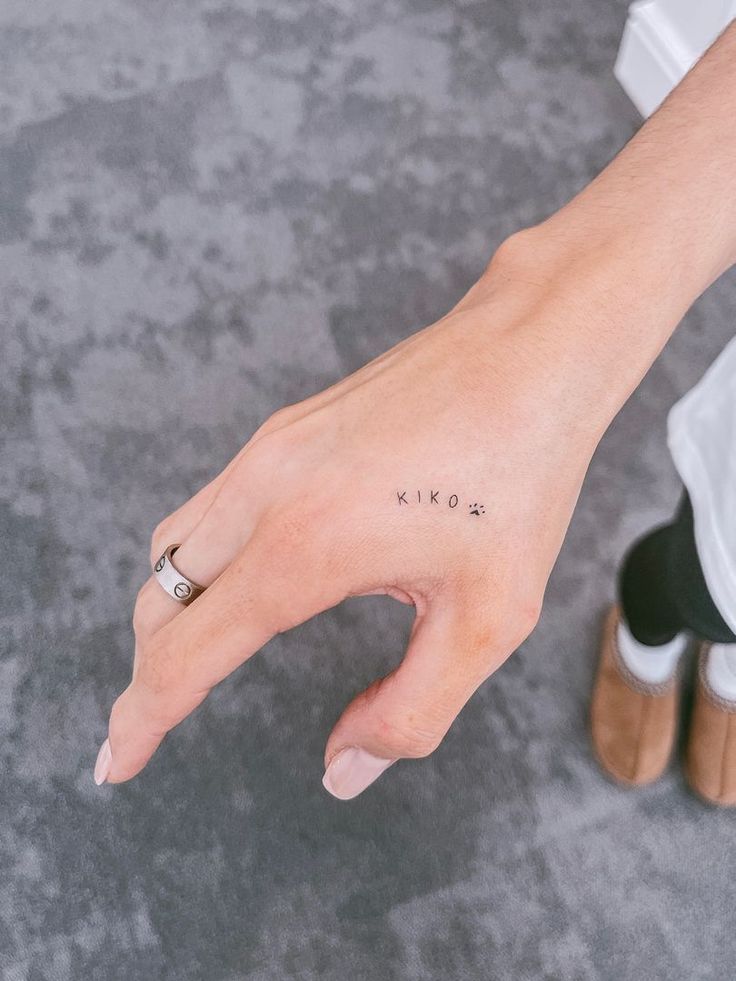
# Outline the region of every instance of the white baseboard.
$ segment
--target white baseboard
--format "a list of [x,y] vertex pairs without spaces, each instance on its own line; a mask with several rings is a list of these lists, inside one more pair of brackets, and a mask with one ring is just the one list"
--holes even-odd
[[699,58],[712,41],[736,14],[734,0],[690,0],[686,4],[681,0],[638,0],[630,5],[628,18],[613,73],[639,111],[646,117],[653,112]]

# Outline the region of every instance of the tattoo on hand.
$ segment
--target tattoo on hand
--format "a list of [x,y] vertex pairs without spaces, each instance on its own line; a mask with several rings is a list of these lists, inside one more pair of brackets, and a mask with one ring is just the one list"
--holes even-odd
[[[398,507],[424,504],[429,506],[434,505],[443,506],[453,509],[457,508],[460,502],[458,495],[453,493],[446,497],[438,491],[429,489],[429,494],[422,495],[422,490],[412,491],[396,491]],[[470,515],[479,516],[485,514],[485,508],[483,504],[476,501],[467,505]]]

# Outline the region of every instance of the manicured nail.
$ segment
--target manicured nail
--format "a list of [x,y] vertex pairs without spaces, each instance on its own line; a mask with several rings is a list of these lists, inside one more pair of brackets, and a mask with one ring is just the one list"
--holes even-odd
[[99,786],[105,782],[110,772],[112,761],[112,756],[109,741],[107,738],[100,748],[94,768],[94,781]]
[[348,800],[360,794],[380,776],[395,760],[380,759],[359,748],[350,747],[339,752],[331,761],[324,774],[323,783],[326,790],[340,800]]

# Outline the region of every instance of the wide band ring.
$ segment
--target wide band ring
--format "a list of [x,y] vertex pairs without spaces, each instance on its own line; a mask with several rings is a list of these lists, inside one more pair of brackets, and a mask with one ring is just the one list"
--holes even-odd
[[179,547],[179,544],[169,545],[153,567],[153,573],[158,582],[168,595],[183,605],[188,605],[204,592],[205,588],[186,577],[177,569],[172,560],[173,555]]

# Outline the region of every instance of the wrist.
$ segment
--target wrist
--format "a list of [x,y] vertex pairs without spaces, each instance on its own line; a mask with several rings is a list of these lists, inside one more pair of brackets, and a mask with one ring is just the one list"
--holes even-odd
[[633,275],[626,242],[615,234],[581,235],[573,227],[547,222],[515,234],[504,242],[465,301],[480,311],[484,331],[494,331],[494,346],[502,333],[518,350],[521,361],[532,364],[542,391],[552,404],[564,406],[596,443],[650,366],[692,300],[683,289],[677,296],[657,297],[653,291],[654,274],[641,268]]
[[[736,260],[736,199],[731,191],[735,143],[732,123],[736,94],[736,25],[729,28],[641,130],[593,182],[544,223],[510,237],[501,247],[480,280],[458,307],[480,312],[473,322],[494,331],[493,350],[498,348],[501,335],[512,335],[505,350],[514,365],[534,364],[532,375],[548,384],[543,396],[553,399],[555,415],[562,414],[563,401],[577,413],[589,413],[585,424],[601,433],[640,380],[694,300]],[[499,381],[491,369],[491,387]]]
[[564,309],[572,318],[569,325],[572,335],[577,335],[587,327],[597,334],[599,324],[615,326],[617,330],[601,340],[630,351],[636,361],[646,370],[692,304],[712,281],[711,265],[699,264],[691,251],[679,269],[650,226],[639,228],[614,222],[601,222],[563,209],[544,222],[516,233],[503,242],[484,273],[484,278],[518,288],[526,285],[534,295],[529,297],[533,305],[549,307],[550,313]]

